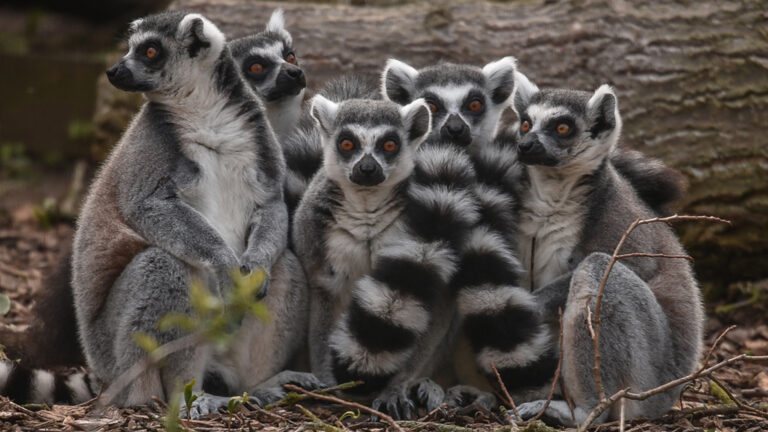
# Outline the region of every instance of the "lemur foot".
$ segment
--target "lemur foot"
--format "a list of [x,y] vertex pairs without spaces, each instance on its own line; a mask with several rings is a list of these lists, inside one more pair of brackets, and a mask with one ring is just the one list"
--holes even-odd
[[[424,408],[429,412],[439,407],[443,400],[444,396],[444,392],[442,388],[433,381],[427,378],[422,378],[412,383],[399,386],[387,391],[386,390],[373,401],[372,406],[375,410],[384,411],[395,419],[399,420],[412,419],[417,413],[418,408]],[[371,420],[376,421],[379,420],[375,415]]]
[[314,374],[303,372],[291,371],[289,370],[281,372],[259,385],[253,392],[252,397],[257,405],[264,406],[276,402],[281,399],[286,395],[287,391],[284,387],[285,384],[292,384],[308,390],[313,390],[326,387]]
[[[229,397],[218,396],[205,393],[197,398],[193,403],[189,411],[189,418],[194,420],[198,419],[202,416],[213,413],[217,413],[220,408],[226,407],[229,401]],[[187,412],[185,403],[182,396],[181,408],[179,414],[180,418],[187,418]]]
[[472,386],[464,385],[458,385],[448,389],[444,398],[444,402],[450,407],[455,407],[462,408],[474,405],[489,410],[493,410],[497,405],[497,401],[495,395],[480,390]]
[[[552,400],[541,418],[548,425],[568,427],[574,427],[578,426],[580,420],[584,420],[586,416],[582,409],[577,407],[572,413],[567,403],[561,400]],[[518,405],[517,410],[522,420],[528,420],[539,414],[546,404],[546,400],[535,400],[537,401],[528,402]]]

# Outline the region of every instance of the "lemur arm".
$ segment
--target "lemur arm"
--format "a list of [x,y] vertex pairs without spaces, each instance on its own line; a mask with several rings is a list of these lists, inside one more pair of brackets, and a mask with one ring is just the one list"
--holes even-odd
[[269,273],[270,269],[287,245],[288,219],[288,212],[281,193],[274,193],[268,201],[255,210],[251,220],[250,230],[246,248],[240,260],[242,266],[246,267],[245,271],[250,271],[262,268]]
[[158,181],[155,188],[148,195],[124,206],[124,214],[135,230],[152,244],[165,250],[174,256],[194,267],[211,270],[215,273],[220,284],[228,282],[226,278],[230,271],[238,267],[238,259],[234,252],[203,216],[179,197],[175,179],[166,175]]

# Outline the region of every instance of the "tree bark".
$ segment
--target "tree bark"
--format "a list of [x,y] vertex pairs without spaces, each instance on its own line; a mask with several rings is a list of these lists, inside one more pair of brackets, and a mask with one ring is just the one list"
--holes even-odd
[[232,38],[262,30],[273,8],[284,7],[287,27],[294,37],[296,50],[310,80],[309,87],[314,89],[327,79],[348,72],[378,74],[387,58],[394,57],[420,68],[443,60],[481,65],[509,54],[518,58],[520,70],[542,87],[553,86],[590,90],[608,82],[617,89],[624,122],[623,144],[660,158],[683,172],[690,182],[689,191],[678,207],[681,213],[717,215],[734,221],[733,229],[717,224],[690,224],[680,228],[684,242],[697,261],[699,274],[706,280],[725,281],[768,278],[768,135],[764,132],[768,119],[768,4],[758,1],[613,0],[549,1],[521,0],[503,3],[473,1],[406,4],[397,7],[345,6],[304,3],[270,3],[236,0],[177,0],[171,8],[202,12]]

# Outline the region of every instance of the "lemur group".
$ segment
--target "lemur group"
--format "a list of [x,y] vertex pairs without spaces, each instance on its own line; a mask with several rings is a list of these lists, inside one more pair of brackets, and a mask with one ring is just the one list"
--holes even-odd
[[[269,278],[258,291],[272,319],[246,318],[237,330],[236,342],[223,352],[202,344],[174,353],[160,367],[146,371],[117,397],[118,406],[148,404],[152,397],[169,398],[177,384],[195,379],[204,395],[193,404],[192,417],[217,411],[233,395],[248,391],[254,404],[269,404],[284,396],[286,382],[313,389],[359,380],[344,396],[360,399],[400,420],[442,405],[498,408],[496,367],[523,420],[537,415],[545,404],[560,356],[563,370],[543,419],[553,424],[572,425],[582,422],[599,401],[593,372],[594,348],[587,321],[610,256],[627,227],[636,219],[665,215],[683,188],[676,173],[659,162],[617,145],[622,127],[617,94],[608,84],[591,91],[539,87],[520,72],[514,57],[505,57],[482,66],[441,63],[418,69],[392,58],[383,66],[379,82],[353,73],[329,81],[305,103],[306,76],[279,9],[260,33],[228,41],[214,23],[197,13],[167,12],[139,19],[130,24],[128,53],[106,73],[117,89],[143,93],[147,100],[94,179],[79,218],[72,254],[72,290],[79,334],[89,372],[62,376],[9,364],[0,365],[0,387],[22,399],[52,402],[78,402],[89,398],[144,358],[145,352],[133,342],[133,335],[143,331],[164,344],[182,336],[181,330],[159,331],[156,322],[170,312],[190,312],[188,288],[193,279],[201,279],[212,293],[223,296],[232,286],[232,268],[246,274],[264,268]],[[688,261],[637,257],[617,262],[607,280],[601,311],[600,347],[603,384],[608,395],[624,387],[642,392],[694,371],[702,345],[703,310],[698,286]],[[682,245],[666,224],[647,224],[632,232],[622,252],[683,254]],[[643,401],[626,401],[626,418],[659,416],[670,409],[681,392],[680,386]],[[617,419],[619,409],[609,409],[598,420]]]

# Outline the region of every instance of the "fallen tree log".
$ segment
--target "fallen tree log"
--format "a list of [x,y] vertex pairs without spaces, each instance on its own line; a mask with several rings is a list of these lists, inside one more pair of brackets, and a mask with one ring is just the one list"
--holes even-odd
[[702,279],[722,282],[768,277],[768,134],[763,132],[768,123],[768,10],[762,2],[666,0],[662,1],[582,0],[572,2],[523,0],[500,3],[473,1],[402,4],[396,7],[344,6],[313,3],[270,3],[236,0],[178,0],[170,7],[202,12],[233,38],[261,30],[275,6],[285,8],[287,26],[293,35],[297,51],[310,80],[309,86],[314,89],[326,79],[347,72],[378,74],[387,58],[396,57],[419,68],[442,60],[480,65],[508,54],[518,58],[520,70],[540,85],[593,89],[606,82],[617,88],[624,121],[624,144],[660,158],[683,172],[690,182],[689,192],[677,208],[687,214],[711,214],[734,221],[734,228],[711,224],[681,226],[684,242],[695,259]]

